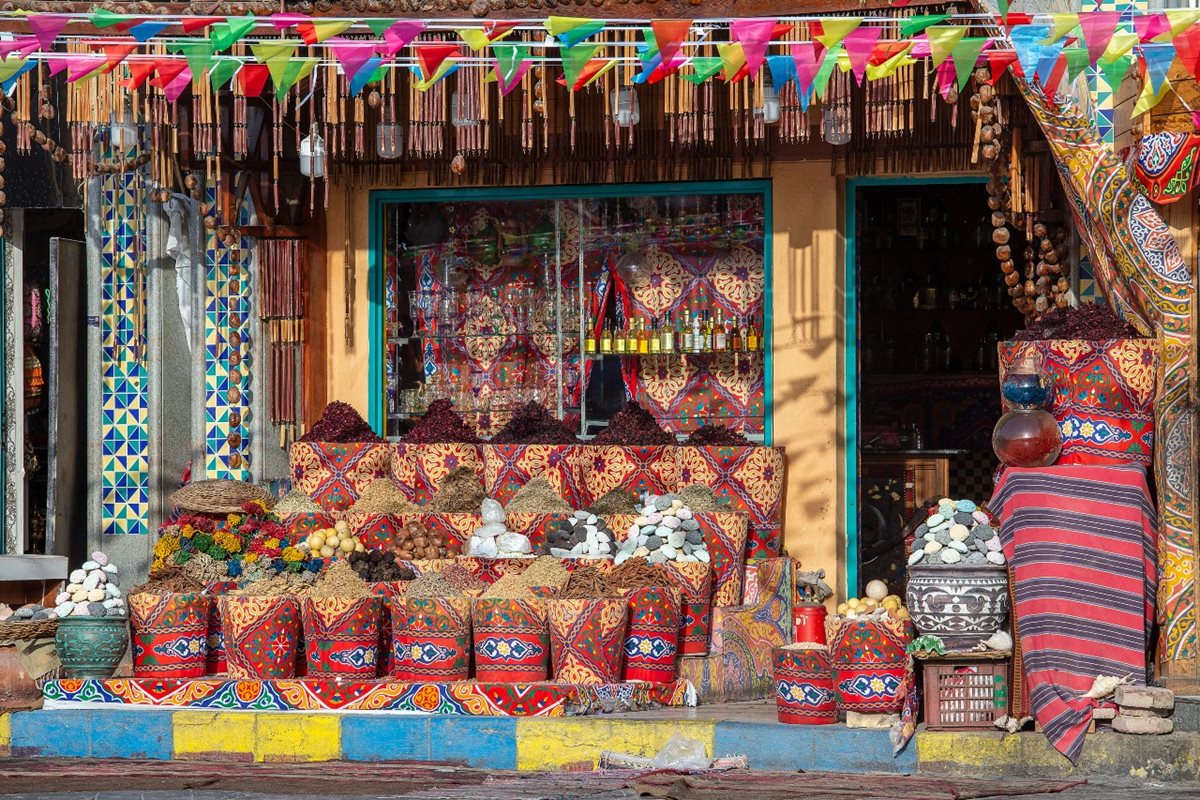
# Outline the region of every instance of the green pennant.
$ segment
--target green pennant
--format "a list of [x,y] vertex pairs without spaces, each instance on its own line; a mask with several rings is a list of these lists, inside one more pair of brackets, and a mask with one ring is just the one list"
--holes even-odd
[[646,47],[640,55],[643,62],[650,60],[655,55],[659,52],[657,41],[654,33],[653,28],[648,27],[641,29],[646,45]]
[[382,19],[368,19],[364,21],[368,27],[377,38],[382,36],[388,29],[399,20],[395,18],[384,18]]
[[98,9],[89,16],[89,22],[98,29],[102,29],[114,26],[122,22],[134,19],[135,18],[124,14],[120,14],[104,9]]
[[252,17],[239,17],[229,18],[225,23],[217,23],[212,26],[211,41],[214,52],[222,52],[228,49],[235,43],[239,41],[256,26],[258,20]]
[[1068,84],[1074,82],[1077,77],[1083,70],[1089,66],[1089,55],[1086,48],[1078,46],[1064,49],[1064,53],[1066,57],[1067,69],[1067,80]]
[[1106,81],[1114,93],[1122,82],[1128,71],[1132,62],[1132,57],[1128,52],[1120,57],[1110,62],[1100,62],[1099,67],[1100,65]]
[[951,18],[952,14],[929,14],[927,15],[917,15],[912,17],[901,25],[899,36],[903,38],[917,35],[929,27],[938,25]]
[[209,73],[210,84],[214,89],[218,89],[222,88],[230,82],[240,66],[240,62],[233,60],[224,60],[216,63],[211,69]]
[[386,76],[388,68],[388,65],[384,64],[377,67],[368,78],[367,83],[370,84],[377,83],[383,80]]
[[959,91],[963,90],[971,76],[983,48],[989,40],[987,37],[962,38],[954,47],[951,54],[955,68]]
[[818,99],[823,99],[829,82],[840,55],[844,52],[844,48],[839,44],[828,51],[813,79],[813,90]]
[[284,82],[289,64],[299,45],[298,41],[284,41],[260,43],[250,46],[256,59],[267,66],[278,95],[282,93],[279,88]]
[[186,59],[194,79],[198,80],[208,70],[214,59],[213,46],[207,41],[200,40],[192,42],[186,42],[174,46],[176,52],[182,53]]
[[318,57],[293,58],[286,66],[281,82],[275,85],[276,96],[282,96],[293,86],[311,73],[319,61]]
[[694,74],[689,74],[683,75],[684,79],[696,84],[700,84],[710,79],[720,71],[723,67],[723,60],[719,57],[693,57],[690,61],[690,66],[695,70]]
[[527,57],[531,46],[523,43],[497,43],[490,46],[497,63],[497,74],[503,77],[504,84],[509,83],[516,74],[522,64]]
[[601,45],[577,45],[559,49],[568,91],[573,91],[576,82],[583,68],[596,52],[600,49]]

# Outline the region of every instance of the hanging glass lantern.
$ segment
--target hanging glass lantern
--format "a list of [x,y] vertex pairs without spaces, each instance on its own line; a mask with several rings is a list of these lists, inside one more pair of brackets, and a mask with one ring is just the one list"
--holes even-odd
[[299,147],[300,171],[303,176],[313,178],[322,178],[325,174],[326,163],[325,165],[326,152],[323,140],[317,133],[311,133],[301,140]]
[[632,87],[625,87],[611,91],[611,115],[615,125],[622,127],[632,127],[640,121],[640,111],[638,99],[636,92]]
[[110,115],[110,143],[115,153],[123,156],[130,151],[138,147],[138,128],[133,122],[130,112],[127,108],[122,113],[119,119],[116,113]]
[[376,128],[376,150],[379,157],[385,159],[396,159],[401,157],[403,150],[403,135],[402,126],[395,122],[380,122]]
[[852,137],[852,124],[849,104],[835,101],[826,105],[823,112],[822,129],[822,136],[827,143],[837,146],[848,144]]
[[765,85],[763,91],[763,106],[755,110],[761,116],[764,123],[769,125],[777,123],[781,117],[781,107],[777,92],[772,85]]

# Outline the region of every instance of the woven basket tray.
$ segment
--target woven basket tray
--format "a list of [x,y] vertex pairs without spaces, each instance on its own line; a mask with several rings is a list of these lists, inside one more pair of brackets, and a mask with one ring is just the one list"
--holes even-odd
[[58,626],[58,619],[50,620],[28,621],[13,622],[9,621],[0,622],[0,641],[15,640],[29,640],[55,637]]
[[206,514],[225,514],[240,513],[245,502],[261,501],[269,508],[274,505],[275,499],[266,489],[251,483],[221,479],[193,482],[174,492],[169,499],[174,508]]

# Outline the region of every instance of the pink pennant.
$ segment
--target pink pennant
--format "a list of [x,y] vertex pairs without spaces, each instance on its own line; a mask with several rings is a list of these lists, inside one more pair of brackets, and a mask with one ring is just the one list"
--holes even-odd
[[400,20],[390,27],[384,32],[384,45],[380,51],[381,55],[393,56],[413,41],[424,29],[425,22],[418,20]]
[[1168,20],[1164,14],[1155,14],[1151,15],[1138,15],[1134,17],[1135,29],[1140,43],[1145,43],[1150,41],[1162,34],[1168,32],[1170,28]]
[[358,41],[335,37],[330,39],[326,43],[343,69],[345,75],[352,77],[374,56],[377,43],[373,41]]
[[107,63],[105,57],[97,57],[84,56],[80,57],[74,57],[66,59],[68,75],[68,82],[75,82],[91,74]]
[[519,85],[522,79],[528,72],[534,63],[529,60],[524,60],[517,68],[510,81],[506,82],[501,72],[498,62],[496,64],[496,73],[501,95],[505,96]]
[[28,23],[34,35],[40,43],[43,50],[51,50],[56,39],[68,22],[68,17],[49,14],[39,14],[28,17]]
[[825,56],[823,49],[819,59],[813,41],[792,43],[791,52],[797,75],[796,82],[801,94],[808,92]]
[[41,46],[36,37],[30,36],[22,36],[6,41],[0,41],[0,60],[7,60],[8,56],[17,51],[22,51],[22,56],[27,56],[26,48],[29,48],[29,53]]
[[841,41],[850,61],[852,70],[855,76],[856,82],[861,85],[865,76],[865,71],[871,54],[882,32],[881,28],[872,26],[868,27],[859,26]]
[[1121,15],[1115,11],[1092,11],[1079,14],[1080,26],[1088,53],[1090,64],[1094,65],[1104,53],[1114,34]]
[[952,59],[948,59],[941,63],[937,69],[938,90],[943,99],[948,101],[950,92],[956,88],[957,82],[956,70]]
[[164,92],[168,102],[174,103],[190,85],[192,81],[192,74],[190,69],[185,68],[165,87]]
[[767,49],[775,29],[776,23],[775,19],[735,19],[730,22],[730,29],[733,39],[741,43],[746,60],[745,65],[750,75],[756,74],[761,67],[766,55]]
[[310,22],[310,18],[305,15],[299,14],[277,13],[270,16],[269,20],[276,29],[281,31],[301,23]]
[[52,76],[56,76],[66,70],[68,65],[67,59],[63,58],[53,58],[48,61],[47,62],[49,74]]
[[913,40],[915,43],[909,54],[916,59],[922,59],[931,57],[932,53],[930,44],[926,36],[923,34],[918,38]]

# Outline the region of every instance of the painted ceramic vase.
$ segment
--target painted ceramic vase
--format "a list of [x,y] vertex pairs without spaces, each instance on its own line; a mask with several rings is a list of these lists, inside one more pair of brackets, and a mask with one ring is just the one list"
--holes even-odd
[[65,676],[69,678],[110,678],[120,664],[129,642],[127,618],[80,616],[60,618],[55,638],[57,652]]
[[1009,613],[1008,576],[1006,566],[988,565],[979,566],[943,565],[909,567],[907,602],[914,627],[919,635],[933,635],[941,638],[948,649],[971,648],[1005,626]]

